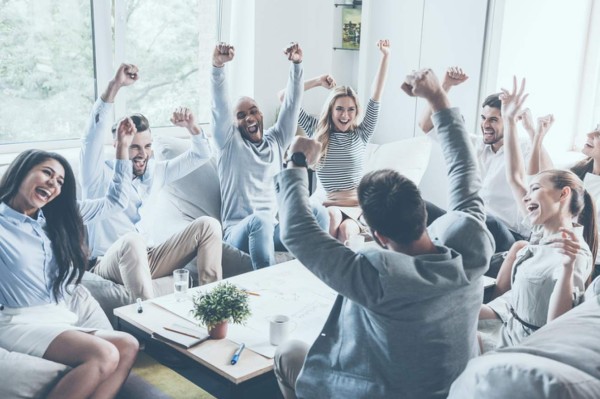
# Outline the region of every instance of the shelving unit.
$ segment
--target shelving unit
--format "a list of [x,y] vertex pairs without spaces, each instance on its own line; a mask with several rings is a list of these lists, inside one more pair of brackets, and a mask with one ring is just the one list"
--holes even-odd
[[336,3],[334,4],[336,8],[339,7],[350,7],[354,8],[361,7],[362,5],[362,3],[357,4],[353,3],[352,4],[342,3]]
[[[358,1],[356,0],[350,3],[333,3],[336,8],[340,7],[344,8],[361,9],[362,5],[362,1]],[[347,51],[351,51],[355,52],[359,51],[359,48],[350,48],[339,46],[334,46],[333,49],[335,51],[340,50]],[[359,24],[359,30],[360,28],[360,22]],[[358,34],[360,35],[360,29]]]

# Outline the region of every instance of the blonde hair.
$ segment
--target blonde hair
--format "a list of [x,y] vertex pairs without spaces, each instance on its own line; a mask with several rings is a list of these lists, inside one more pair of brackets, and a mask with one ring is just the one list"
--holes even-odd
[[588,245],[595,260],[598,249],[598,240],[596,214],[595,204],[589,193],[584,189],[582,181],[573,171],[553,169],[540,172],[538,175],[547,174],[555,189],[561,189],[567,186],[571,188],[571,200],[569,206],[569,210],[572,216],[577,218],[578,223],[584,227],[583,238]]
[[357,127],[359,118],[361,114],[361,107],[356,92],[349,86],[337,86],[329,92],[330,93],[322,109],[318,122],[314,137],[314,139],[322,144],[322,148],[319,157],[319,164],[323,162],[327,152],[330,138],[329,134],[334,129],[334,125],[332,117],[334,107],[336,100],[342,97],[350,97],[354,102],[356,106],[356,117],[350,129],[353,130]]

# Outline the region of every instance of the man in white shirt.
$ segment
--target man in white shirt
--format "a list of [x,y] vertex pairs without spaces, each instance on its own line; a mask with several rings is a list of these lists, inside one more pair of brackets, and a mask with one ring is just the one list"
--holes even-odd
[[[143,207],[153,192],[198,168],[210,159],[211,153],[209,142],[203,131],[195,124],[193,115],[188,109],[180,108],[173,113],[172,121],[175,125],[184,127],[190,132],[192,145],[189,150],[172,160],[157,162],[152,157],[152,138],[148,121],[142,114],[129,115],[137,130],[129,150],[129,157],[133,163],[132,178],[132,190],[128,207],[104,220],[88,225],[89,243],[91,250],[91,271],[103,277],[124,285],[133,301],[137,298],[147,299],[154,297],[152,279],[170,275],[174,269],[182,268],[196,256],[200,283],[204,284],[222,279],[222,236],[220,223],[214,218],[200,217],[183,230],[161,244],[152,246],[145,234],[142,222]],[[94,103],[81,151],[81,181],[83,197],[89,200],[103,195],[112,175],[113,162],[104,159],[103,152],[105,134],[109,129],[115,97],[121,88],[135,83],[139,77],[136,65],[122,64],[100,98]]]
[[[480,193],[486,208],[486,225],[494,237],[496,245],[496,252],[508,251],[515,241],[528,238],[530,234],[530,228],[519,214],[518,207],[506,178],[506,163],[504,153],[504,130],[501,112],[501,104],[499,93],[488,96],[482,104],[481,119],[481,139],[475,136],[471,137],[476,149],[476,156],[482,179],[482,185]],[[459,68],[450,68],[445,75],[442,87],[448,92],[452,86],[460,84],[468,78]],[[420,128],[428,135],[435,137],[431,120],[431,111],[426,109],[419,123]],[[446,212],[442,209],[427,202],[428,224]],[[530,143],[526,140],[521,140],[521,149],[527,164],[531,151]],[[528,131],[533,129],[530,114],[520,117],[530,136],[534,131]],[[548,159],[548,154],[543,150],[541,156]]]

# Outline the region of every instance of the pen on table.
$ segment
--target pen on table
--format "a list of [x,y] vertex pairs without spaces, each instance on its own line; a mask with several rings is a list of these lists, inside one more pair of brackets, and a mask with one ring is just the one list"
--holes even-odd
[[237,363],[242,352],[245,347],[245,343],[241,343],[239,347],[234,354],[231,360],[231,364],[234,365]]
[[258,296],[259,296],[261,295],[255,292],[250,291],[246,289],[241,290],[243,291],[249,295]]
[[142,303],[142,299],[141,298],[137,298],[136,303],[137,301],[137,311],[138,313],[142,313],[143,311]]

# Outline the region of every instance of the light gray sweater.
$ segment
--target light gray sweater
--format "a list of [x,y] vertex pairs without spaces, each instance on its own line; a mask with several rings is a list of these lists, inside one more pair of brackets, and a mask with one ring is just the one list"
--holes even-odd
[[440,253],[412,257],[402,253],[376,248],[356,254],[320,229],[310,211],[305,170],[296,169],[286,170],[276,176],[276,189],[279,204],[282,242],[307,268],[339,294],[322,332],[310,349],[296,385],[296,394],[301,398],[445,398],[452,382],[464,369],[469,359],[477,355],[476,325],[483,294],[482,278],[494,250],[493,238],[486,227],[483,202],[478,194],[481,185],[472,148],[458,109],[447,109],[434,114],[433,119],[438,130],[449,172],[451,211],[437,220],[428,230]]
[[285,98],[281,106],[277,122],[264,132],[263,139],[260,143],[255,144],[243,138],[237,127],[233,124],[233,115],[227,96],[224,68],[213,67],[211,79],[212,96],[213,100],[212,111],[215,141],[219,149],[218,164],[222,202],[221,215],[224,231],[236,224],[246,217],[257,212],[263,212],[272,216],[274,223],[277,209],[272,179],[275,174],[281,171],[282,167],[284,152],[295,135],[303,91],[303,65],[291,63]]

